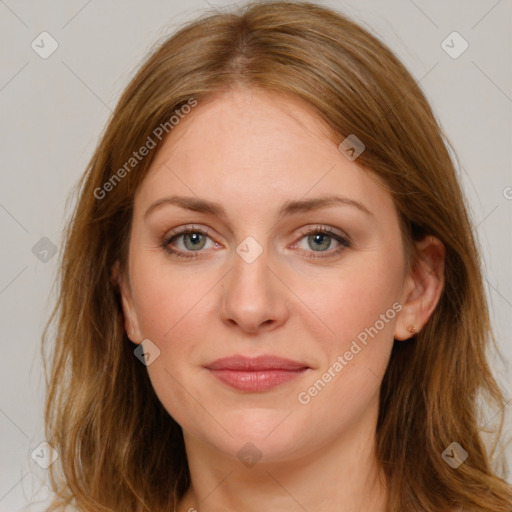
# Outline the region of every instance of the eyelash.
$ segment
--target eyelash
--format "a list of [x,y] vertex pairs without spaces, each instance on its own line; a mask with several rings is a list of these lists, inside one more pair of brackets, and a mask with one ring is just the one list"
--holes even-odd
[[[323,251],[318,251],[328,253],[326,256],[314,255],[315,251],[306,251],[312,253],[307,258],[312,260],[319,259],[323,259],[336,256],[345,249],[351,247],[351,244],[349,240],[335,233],[331,228],[322,226],[316,226],[316,227],[303,230],[299,239],[300,241],[307,236],[315,234],[322,234],[327,235],[341,244],[341,246],[335,250]],[[171,248],[170,243],[181,236],[188,234],[199,234],[208,236],[210,238],[210,233],[207,229],[201,228],[197,228],[193,227],[186,228],[165,238],[162,243],[162,248],[170,255],[185,259],[194,259],[200,257],[201,250],[189,252],[195,252],[198,254],[189,255],[180,251]]]

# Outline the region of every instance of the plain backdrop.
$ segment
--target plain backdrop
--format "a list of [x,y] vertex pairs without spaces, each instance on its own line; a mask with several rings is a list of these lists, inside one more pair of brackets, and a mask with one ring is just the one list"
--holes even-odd
[[[145,2],[85,0],[57,1],[0,0],[0,38],[2,46],[0,81],[1,134],[0,245],[1,268],[0,281],[1,324],[2,328],[0,424],[1,440],[0,475],[0,511],[42,510],[35,502],[46,497],[47,488],[41,486],[47,471],[35,463],[34,451],[44,440],[42,416],[45,391],[39,350],[41,333],[53,301],[50,291],[56,272],[63,231],[70,210],[66,203],[90,157],[121,92],[150,48],[185,22],[212,8],[205,0],[192,0],[185,4],[174,0]],[[511,88],[512,0],[353,0],[320,2],[348,14],[387,43],[419,81],[460,160],[460,180],[466,194],[485,263],[485,283],[502,358],[494,356],[491,361],[508,399],[512,397],[510,365],[512,358],[512,258]],[[216,9],[236,3],[228,1],[211,0]],[[510,414],[507,414],[506,434],[510,437]],[[489,423],[497,411],[487,411]],[[49,56],[43,55],[57,44],[56,50]]]

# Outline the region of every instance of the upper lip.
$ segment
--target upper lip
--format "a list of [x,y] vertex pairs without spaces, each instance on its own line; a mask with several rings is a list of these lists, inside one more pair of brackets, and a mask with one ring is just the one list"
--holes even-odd
[[206,369],[215,370],[262,371],[265,370],[286,370],[291,371],[309,368],[309,366],[303,363],[280,357],[269,355],[264,355],[256,357],[234,356],[218,359],[213,362],[206,365]]

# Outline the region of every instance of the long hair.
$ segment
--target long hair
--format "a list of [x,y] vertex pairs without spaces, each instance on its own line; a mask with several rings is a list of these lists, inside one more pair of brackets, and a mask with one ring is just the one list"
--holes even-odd
[[[169,119],[194,101],[198,102],[236,86],[256,87],[288,94],[305,101],[327,122],[337,143],[354,133],[366,146],[357,163],[380,179],[393,198],[398,211],[407,248],[427,233],[438,237],[446,247],[445,284],[439,303],[423,330],[410,343],[396,342],[381,386],[376,455],[386,475],[389,492],[388,511],[450,511],[457,505],[473,511],[511,512],[512,489],[497,473],[492,450],[482,441],[477,404],[480,396],[498,409],[504,409],[504,398],[488,366],[486,351],[495,345],[483,284],[479,251],[455,167],[447,149],[450,145],[419,86],[389,48],[356,23],[331,10],[308,2],[254,2],[231,12],[209,14],[184,26],[151,53],[122,95],[79,185],[77,202],[67,229],[58,282],[59,298],[43,335],[43,355],[49,341],[49,325],[55,323],[54,345],[47,355],[46,439],[59,453],[59,460],[49,468],[55,497],[49,511],[71,505],[82,511],[165,511],[184,495],[190,483],[182,431],[157,398],[145,368],[133,354],[134,346],[125,333],[118,291],[110,270],[118,259],[125,270],[134,196],[164,138],[154,137],[160,125],[173,137]],[[453,442],[458,442],[470,456],[455,470],[440,455]],[[129,160],[150,138],[155,146],[143,160]]]

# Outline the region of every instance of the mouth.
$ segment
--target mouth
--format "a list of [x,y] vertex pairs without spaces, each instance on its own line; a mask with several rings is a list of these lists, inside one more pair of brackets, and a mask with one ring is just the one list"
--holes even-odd
[[265,355],[253,358],[241,356],[236,356],[219,359],[205,366],[210,372],[215,377],[225,384],[240,391],[251,392],[259,392],[266,391],[280,385],[290,381],[302,375],[311,368],[307,365],[300,362],[274,356]]

